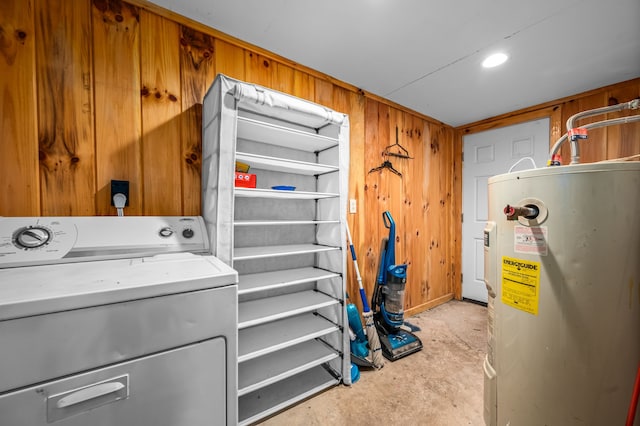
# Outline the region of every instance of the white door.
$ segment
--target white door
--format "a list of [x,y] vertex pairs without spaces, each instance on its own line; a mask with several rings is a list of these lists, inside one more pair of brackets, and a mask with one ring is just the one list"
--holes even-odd
[[[463,178],[462,268],[463,276],[462,297],[482,302],[487,302],[487,291],[483,280],[484,268],[483,232],[488,216],[487,182],[489,177],[505,173],[519,160],[526,157],[531,157],[538,168],[546,166],[549,148],[549,118],[538,120],[463,136],[464,159],[462,172]],[[530,160],[524,160],[512,170],[523,170],[534,168]]]

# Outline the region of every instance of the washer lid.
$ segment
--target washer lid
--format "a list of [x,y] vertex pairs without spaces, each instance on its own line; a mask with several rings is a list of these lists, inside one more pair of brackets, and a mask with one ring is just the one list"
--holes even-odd
[[0,269],[0,321],[17,318],[121,302],[139,299],[238,284],[237,272],[214,256],[203,256],[190,253],[176,253],[139,258],[37,266]]

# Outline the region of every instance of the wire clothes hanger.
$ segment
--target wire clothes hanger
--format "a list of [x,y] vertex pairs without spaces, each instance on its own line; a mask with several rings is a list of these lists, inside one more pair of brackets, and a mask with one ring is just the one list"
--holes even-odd
[[[387,169],[394,173],[402,178],[402,174],[392,166],[394,165],[389,161],[388,157],[392,156],[401,158],[412,159],[407,150],[403,146],[399,144],[398,139],[398,128],[396,125],[396,143],[386,147],[382,154],[385,159],[383,163],[379,166],[371,169],[369,173],[376,171],[380,171],[384,169]],[[390,149],[395,147],[399,148],[400,152],[390,151]]]
[[387,169],[394,173],[402,178],[402,174],[397,170],[395,169],[390,161],[386,160],[381,164],[381,165],[371,169],[369,172],[370,173],[377,171],[381,171],[383,169]]
[[[396,125],[396,141],[394,144],[387,146],[383,152],[383,155],[409,159],[414,159],[409,154],[408,150],[399,144],[398,132],[398,128]],[[396,147],[401,151],[398,152],[390,151],[390,149]]]

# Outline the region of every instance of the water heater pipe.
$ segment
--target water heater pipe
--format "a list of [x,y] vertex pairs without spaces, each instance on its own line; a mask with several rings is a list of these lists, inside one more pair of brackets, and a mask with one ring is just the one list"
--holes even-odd
[[503,211],[507,218],[507,220],[516,220],[520,217],[524,217],[528,219],[533,219],[537,217],[539,213],[539,210],[531,206],[517,206],[507,205],[503,210]]
[[[587,124],[581,127],[587,130],[614,125],[623,124],[640,121],[640,115],[635,115],[633,116],[616,118]],[[549,159],[551,160],[559,151],[561,146],[568,138],[568,133],[566,133],[558,139],[550,150]],[[571,147],[571,164],[579,164],[579,149],[577,141],[572,141],[570,145]]]
[[[615,112],[627,109],[637,109],[640,104],[640,99],[634,99],[634,100],[627,102],[580,112],[573,115],[567,120],[566,126],[568,135],[572,133],[576,127],[575,122],[580,119],[592,116],[599,115],[609,112]],[[572,155],[571,156],[571,164],[579,164],[579,147],[577,138],[571,138],[570,141]],[[583,137],[586,138],[586,133]]]
[[635,99],[631,101],[608,106],[585,111],[580,112],[573,115],[568,119],[566,123],[567,132],[576,127],[575,122],[580,119],[609,112],[621,111],[627,109],[637,109],[640,105],[640,99]]

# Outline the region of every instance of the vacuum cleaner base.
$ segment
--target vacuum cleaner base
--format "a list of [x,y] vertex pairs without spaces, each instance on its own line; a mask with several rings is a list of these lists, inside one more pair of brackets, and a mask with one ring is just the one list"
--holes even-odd
[[400,330],[396,333],[385,334],[379,330],[381,344],[384,357],[391,361],[394,361],[401,358],[419,351],[423,348],[421,340],[411,332]]

